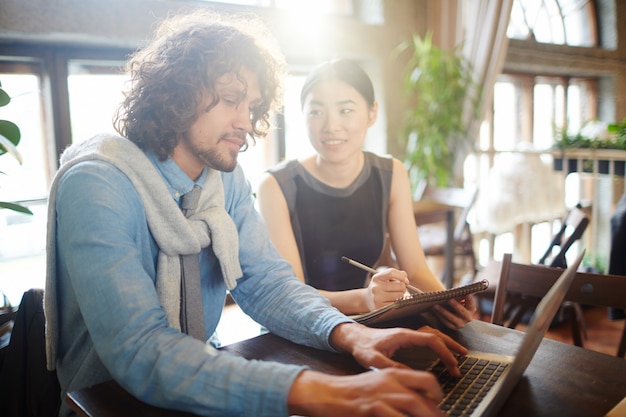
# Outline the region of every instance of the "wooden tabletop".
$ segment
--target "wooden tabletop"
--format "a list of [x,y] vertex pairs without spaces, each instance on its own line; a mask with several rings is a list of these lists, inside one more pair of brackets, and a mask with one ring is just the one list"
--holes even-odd
[[437,202],[432,200],[424,199],[413,201],[413,212],[418,225],[429,223],[446,221],[448,214],[454,214],[454,208]]
[[[498,415],[509,417],[541,417],[566,416],[571,417],[602,417],[626,396],[626,360],[554,341],[545,339],[522,379]],[[365,370],[348,355],[322,351],[294,344],[275,335],[267,334],[227,346],[222,349],[246,358],[293,364],[304,364],[315,370],[331,374],[342,375],[361,373]],[[190,416],[186,413],[157,409],[140,402],[111,381],[103,384],[73,392],[68,395],[68,403],[81,416],[127,416],[150,415],[168,417]],[[470,349],[514,355],[522,337],[522,332],[480,321],[473,321],[460,331],[453,331],[449,333]]]

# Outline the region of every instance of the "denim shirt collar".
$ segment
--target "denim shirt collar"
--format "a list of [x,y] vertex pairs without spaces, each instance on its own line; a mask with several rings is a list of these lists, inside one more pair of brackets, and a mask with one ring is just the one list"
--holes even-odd
[[163,178],[171,195],[174,200],[179,201],[181,196],[192,190],[194,185],[203,186],[207,175],[207,167],[204,168],[201,174],[196,181],[191,180],[185,172],[169,157],[164,161],[160,161],[154,152],[147,151],[146,154],[148,158],[159,172]]

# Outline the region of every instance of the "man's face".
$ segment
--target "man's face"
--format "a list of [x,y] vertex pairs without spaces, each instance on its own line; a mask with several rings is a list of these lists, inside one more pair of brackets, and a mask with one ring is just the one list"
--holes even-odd
[[241,147],[246,144],[247,136],[252,130],[251,118],[253,111],[262,101],[257,76],[249,70],[244,68],[238,73],[228,73],[217,79],[214,89],[219,100],[214,107],[210,107],[214,98],[208,94],[199,109],[197,118],[182,141],[175,148],[171,158],[193,179],[197,179],[205,165],[217,170],[229,172],[235,168]]

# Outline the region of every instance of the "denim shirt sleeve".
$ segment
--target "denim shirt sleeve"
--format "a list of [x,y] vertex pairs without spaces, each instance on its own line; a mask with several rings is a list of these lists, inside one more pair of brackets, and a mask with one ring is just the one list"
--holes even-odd
[[[150,404],[206,415],[225,416],[287,416],[287,394],[293,381],[303,368],[297,366],[247,360],[212,348],[169,326],[155,290],[156,246],[150,235],[140,199],[129,180],[116,168],[104,162],[83,162],[69,170],[60,181],[57,196],[57,280],[60,329],[57,373],[64,393],[113,378],[134,396]],[[302,343],[328,348],[328,336],[335,325],[347,319],[333,309],[314,291],[296,281],[287,264],[279,259],[252,204],[249,189],[238,190],[243,176],[239,170],[228,183],[227,205],[240,231],[241,259],[244,274],[233,294],[246,312],[276,333]],[[294,292],[286,304],[283,294]],[[70,413],[64,405],[62,414]]]

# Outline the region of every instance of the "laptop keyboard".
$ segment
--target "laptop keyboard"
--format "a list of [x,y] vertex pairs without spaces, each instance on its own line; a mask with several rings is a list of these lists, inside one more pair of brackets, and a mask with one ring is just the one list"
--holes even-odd
[[429,371],[435,374],[439,381],[445,397],[439,405],[440,409],[449,416],[459,417],[464,416],[470,416],[475,409],[500,376],[510,364],[496,361],[463,356],[458,356],[459,366],[462,377],[456,378],[451,376],[441,361],[437,361]]

